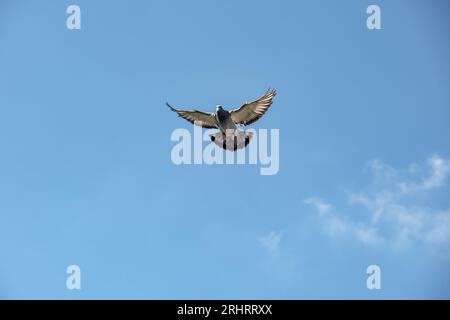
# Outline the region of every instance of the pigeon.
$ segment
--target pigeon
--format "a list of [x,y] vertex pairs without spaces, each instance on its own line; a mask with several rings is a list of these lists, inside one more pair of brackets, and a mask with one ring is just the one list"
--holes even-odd
[[210,135],[210,139],[217,145],[225,150],[234,151],[244,148],[249,144],[253,136],[253,132],[245,132],[237,127],[246,126],[255,122],[261,118],[268,110],[271,106],[276,93],[276,89],[269,89],[265,94],[258,99],[250,103],[244,103],[240,108],[228,111],[224,109],[221,105],[216,105],[216,113],[211,113],[195,110],[190,111],[173,108],[167,101],[166,105],[179,116],[190,122],[203,128],[214,129],[219,129],[220,131]]

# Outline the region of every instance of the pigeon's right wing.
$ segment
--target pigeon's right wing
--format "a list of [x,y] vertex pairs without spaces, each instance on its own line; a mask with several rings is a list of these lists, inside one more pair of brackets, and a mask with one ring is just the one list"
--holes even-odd
[[200,111],[195,110],[191,111],[188,111],[176,109],[172,107],[167,103],[166,104],[172,111],[176,113],[181,117],[192,123],[208,129],[219,128],[216,121],[215,115],[212,113],[207,113]]
[[267,91],[267,93],[255,101],[248,103],[243,104],[239,109],[231,110],[230,113],[232,119],[234,123],[241,125],[248,125],[255,122],[263,116],[268,110],[271,107],[273,98],[276,94],[276,91],[273,89]]

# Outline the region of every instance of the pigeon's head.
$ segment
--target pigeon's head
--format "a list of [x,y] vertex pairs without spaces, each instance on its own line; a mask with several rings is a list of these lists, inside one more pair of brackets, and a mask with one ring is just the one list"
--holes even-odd
[[216,112],[222,111],[223,110],[221,105],[217,105],[216,108]]

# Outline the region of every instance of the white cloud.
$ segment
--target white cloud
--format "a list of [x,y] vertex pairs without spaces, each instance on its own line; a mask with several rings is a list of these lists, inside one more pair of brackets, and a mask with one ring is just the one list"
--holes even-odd
[[370,161],[369,162],[366,166],[366,167],[371,173],[376,180],[384,182],[388,182],[396,178],[398,174],[397,170],[396,170],[379,159],[375,159]]
[[[407,181],[402,181],[398,182],[398,187],[399,185],[401,191],[405,193],[409,193],[418,191],[422,191],[440,187],[444,184],[450,171],[450,160],[443,159],[439,155],[435,154],[428,161],[428,169],[429,173],[428,176],[422,178],[421,182]],[[419,166],[415,164],[410,166],[410,172],[415,169],[417,171]]]
[[[314,208],[323,222],[324,228],[330,236],[345,235],[351,236],[366,244],[373,245],[387,243],[396,248],[400,248],[415,242],[419,242],[430,245],[441,245],[450,242],[450,209],[433,209],[433,203],[421,204],[415,203],[415,199],[429,193],[432,189],[443,187],[450,172],[450,160],[444,159],[434,154],[428,161],[428,176],[421,176],[422,169],[416,164],[411,165],[405,170],[398,170],[378,159],[369,162],[367,166],[374,182],[369,191],[351,192],[348,196],[348,204],[344,211],[354,213],[362,207],[369,215],[354,214],[351,220],[348,215],[343,215],[342,209],[337,210],[330,204],[318,198],[308,198],[303,201]],[[421,197],[427,199],[430,197]]]
[[324,227],[327,233],[331,236],[335,237],[339,236],[343,234],[347,231],[348,227],[348,223],[341,217],[334,212],[334,208],[329,204],[319,198],[312,197],[304,200],[304,203],[312,206],[316,210],[320,217],[324,222]]
[[327,234],[332,237],[335,238],[350,234],[354,236],[364,243],[374,244],[379,242],[380,240],[377,234],[376,228],[372,227],[368,227],[363,224],[354,222],[347,217],[337,213],[332,205],[319,198],[313,198],[304,199],[304,203],[313,207],[317,212],[320,218],[322,219],[324,228]]
[[281,239],[281,233],[273,231],[271,231],[268,235],[261,238],[260,237],[260,242],[263,247],[273,256],[277,256],[279,253],[279,246]]
[[432,243],[445,243],[450,241],[450,210],[445,210],[447,211],[440,212],[434,216],[434,219],[430,222],[431,226],[430,225],[431,232],[428,232],[424,235],[425,241]]
[[362,224],[356,226],[354,226],[353,231],[357,239],[364,243],[368,244],[373,245],[380,243],[382,240],[378,234],[377,229],[374,227],[368,227]]
[[425,180],[423,184],[423,188],[428,189],[442,186],[445,181],[447,176],[450,171],[450,160],[443,159],[437,155],[433,155],[429,160],[429,164],[431,172],[431,174],[429,178]]

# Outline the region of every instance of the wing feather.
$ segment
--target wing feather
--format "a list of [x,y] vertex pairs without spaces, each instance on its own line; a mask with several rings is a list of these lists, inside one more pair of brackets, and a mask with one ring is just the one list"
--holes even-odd
[[174,108],[167,103],[166,104],[171,110],[179,115],[179,116],[192,123],[200,126],[204,128],[208,128],[210,129],[215,128],[219,128],[218,127],[215,116],[213,113],[208,113],[196,110],[188,111]]
[[250,103],[246,103],[242,105],[239,109],[231,110],[230,113],[232,119],[234,123],[242,125],[248,125],[255,122],[263,116],[271,106],[273,101],[273,98],[276,94],[276,90],[270,88],[266,93],[258,99]]

